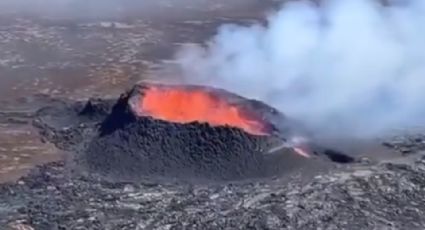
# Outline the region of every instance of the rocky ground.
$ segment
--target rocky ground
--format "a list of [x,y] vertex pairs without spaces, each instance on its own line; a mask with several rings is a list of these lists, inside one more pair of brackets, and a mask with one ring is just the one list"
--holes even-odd
[[30,226],[34,229],[423,229],[425,225],[423,217],[425,210],[424,188],[425,182],[425,160],[417,155],[417,160],[412,159],[375,165],[357,165],[352,168],[315,176],[306,183],[302,183],[295,175],[289,182],[276,179],[218,184],[157,183],[153,181],[146,181],[142,183],[112,183],[88,177],[74,177],[71,172],[67,171],[62,163],[52,163],[39,167],[28,176],[21,179],[16,184],[5,184],[0,187],[0,221],[3,226],[21,225]]

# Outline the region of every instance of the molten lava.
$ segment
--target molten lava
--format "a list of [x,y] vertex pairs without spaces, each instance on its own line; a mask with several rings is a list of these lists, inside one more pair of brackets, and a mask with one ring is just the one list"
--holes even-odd
[[145,115],[151,116],[157,119],[180,123],[201,122],[205,122],[215,126],[222,126],[226,125],[239,128],[251,134],[258,135],[268,135],[266,122],[264,122],[255,114],[245,110],[236,104],[232,104],[223,96],[218,93],[197,88],[173,87],[162,87],[150,86],[144,92],[138,103],[138,110]]

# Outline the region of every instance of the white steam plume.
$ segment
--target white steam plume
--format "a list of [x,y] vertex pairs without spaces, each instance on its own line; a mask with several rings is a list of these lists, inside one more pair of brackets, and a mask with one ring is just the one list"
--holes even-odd
[[224,88],[248,97],[262,100],[278,108],[288,115],[299,119],[321,135],[347,135],[364,136],[381,135],[390,129],[421,125],[425,125],[425,0],[403,0],[395,2],[389,6],[384,6],[373,0],[325,0],[320,6],[314,5],[307,1],[298,1],[285,4],[282,9],[270,17],[266,26],[254,25],[247,27],[232,25],[221,26],[217,35],[204,47],[195,45],[185,47],[178,53],[177,60],[184,72],[185,80],[190,83],[203,84]]

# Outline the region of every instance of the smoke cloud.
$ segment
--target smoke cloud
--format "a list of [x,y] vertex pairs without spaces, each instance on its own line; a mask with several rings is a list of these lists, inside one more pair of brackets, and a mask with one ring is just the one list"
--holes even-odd
[[264,101],[278,108],[289,116],[297,118],[318,134],[326,136],[371,136],[384,135],[388,130],[425,125],[425,0],[401,0],[384,6],[377,1],[369,0],[325,0],[321,5],[315,5],[308,1],[297,1],[284,4],[281,10],[271,15],[265,25],[258,24],[247,27],[235,25],[225,25],[220,28],[217,35],[205,46],[193,45],[185,46],[177,55],[177,60],[184,73],[184,80],[189,83],[209,85],[226,89],[248,97]]

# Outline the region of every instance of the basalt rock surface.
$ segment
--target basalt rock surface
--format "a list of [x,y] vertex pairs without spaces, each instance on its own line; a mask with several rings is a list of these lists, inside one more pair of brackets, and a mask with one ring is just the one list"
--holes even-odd
[[424,229],[425,200],[423,195],[425,187],[425,160],[420,159],[409,163],[385,163],[373,166],[361,166],[342,171],[319,175],[305,183],[301,183],[299,178],[292,178],[288,183],[278,179],[233,183],[199,185],[180,183],[159,183],[152,181],[146,181],[142,183],[113,183],[90,177],[76,177],[69,174],[62,163],[53,163],[40,167],[31,174],[15,184],[0,185],[0,222],[2,226],[22,224],[37,229],[178,229]]

